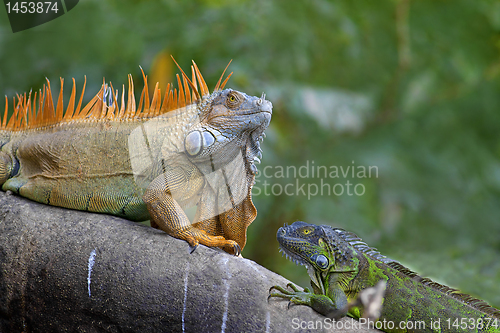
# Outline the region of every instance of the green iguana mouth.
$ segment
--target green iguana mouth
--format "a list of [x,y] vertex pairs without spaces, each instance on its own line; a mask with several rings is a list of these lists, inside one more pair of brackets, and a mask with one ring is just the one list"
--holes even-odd
[[307,260],[303,258],[300,254],[297,253],[292,250],[294,247],[301,248],[301,244],[307,246],[308,242],[298,238],[289,237],[287,234],[287,229],[291,227],[285,223],[284,226],[279,228],[277,234],[277,239],[279,243],[279,252],[283,255],[289,260],[293,262],[298,265],[302,265],[308,268],[310,265]]

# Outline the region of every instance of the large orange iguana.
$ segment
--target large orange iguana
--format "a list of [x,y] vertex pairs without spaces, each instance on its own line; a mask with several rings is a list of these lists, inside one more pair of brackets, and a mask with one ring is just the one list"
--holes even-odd
[[[238,255],[246,242],[246,229],[256,216],[256,210],[251,199],[251,191],[257,169],[254,163],[261,157],[260,142],[271,119],[272,105],[265,97],[254,97],[224,87],[232,73],[222,82],[225,70],[211,94],[198,68],[193,61],[191,80],[181,69],[182,79],[177,74],[178,90],[169,85],[163,98],[157,83],[150,102],[146,77],[143,73],[145,83],[138,107],[136,107],[132,77],[128,77],[128,93],[123,89],[121,99],[111,85],[103,84],[99,92],[85,107],[81,108],[85,85],[75,110],[76,90],[74,82],[67,110],[63,112],[63,78],[56,107],[53,102],[49,81],[38,93],[16,96],[13,113],[8,119],[8,105],[6,100],[5,113],[0,129],[0,182],[2,189],[42,203],[74,209],[112,214],[136,221],[151,219],[152,225],[177,238],[185,240],[195,248],[199,244],[222,248],[226,251]],[[190,221],[183,209],[197,205],[195,217]]]

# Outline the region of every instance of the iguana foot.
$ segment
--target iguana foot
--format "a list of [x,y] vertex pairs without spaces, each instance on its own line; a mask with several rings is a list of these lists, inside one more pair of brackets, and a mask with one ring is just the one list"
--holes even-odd
[[221,248],[227,252],[231,253],[237,256],[241,253],[241,249],[238,243],[232,240],[228,240],[221,236],[213,236],[208,234],[204,231],[193,227],[188,228],[174,231],[168,234],[174,237],[180,239],[184,240],[188,242],[192,248],[191,253],[195,251],[198,245],[201,244],[210,247],[217,247]]
[[[287,283],[287,288],[291,288],[292,291],[286,289],[280,286],[272,286],[269,290],[268,301],[270,297],[277,297],[284,298],[289,300],[288,307],[289,308],[291,303],[295,304],[306,305],[310,305],[310,300],[311,293],[308,288],[304,288],[301,292],[298,287],[291,283]],[[279,292],[272,292],[273,289],[277,290]]]
[[[272,286],[269,291],[268,301],[270,297],[277,297],[284,298],[289,300],[288,307],[289,309],[291,304],[300,305],[306,305],[312,308],[321,314],[337,320],[346,314],[347,310],[343,308],[337,308],[330,298],[325,295],[314,294],[307,287],[302,291],[294,285],[288,282],[287,287],[292,289],[291,291],[279,286]],[[273,289],[277,290],[279,292],[272,292]]]

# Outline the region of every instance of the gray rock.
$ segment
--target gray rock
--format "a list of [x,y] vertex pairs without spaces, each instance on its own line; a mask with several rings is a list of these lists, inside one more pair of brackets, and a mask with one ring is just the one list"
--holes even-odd
[[[292,306],[287,310],[287,300],[267,299],[269,288],[273,285],[286,285],[289,281],[249,260],[232,256],[222,251],[200,246],[191,255],[188,243],[173,238],[158,230],[112,216],[63,209],[40,204],[0,191],[0,332],[258,332],[297,332],[308,331],[349,332],[365,330],[306,329],[310,325],[330,324],[307,306]],[[349,318],[344,318],[337,324],[351,327],[358,323]],[[301,325],[303,329],[294,329]]]

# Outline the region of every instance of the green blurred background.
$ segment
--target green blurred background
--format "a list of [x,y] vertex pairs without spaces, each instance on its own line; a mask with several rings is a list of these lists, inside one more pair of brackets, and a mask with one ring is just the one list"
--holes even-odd
[[[263,144],[264,156],[260,175],[253,194],[259,215],[248,231],[249,239],[243,255],[305,287],[309,284],[306,272],[280,256],[275,236],[279,226],[298,220],[341,227],[356,233],[370,245],[424,275],[500,306],[500,43],[500,1],[472,0],[411,0],[215,1],[123,1],[84,0],[61,18],[13,35],[4,9],[0,10],[0,91],[11,98],[17,93],[40,88],[47,76],[57,92],[59,76],[66,78],[66,93],[73,76],[80,90],[87,75],[87,101],[97,92],[104,76],[118,87],[132,73],[138,87],[143,86],[139,66],[169,82],[174,80],[175,69],[164,55],[173,54],[183,68],[188,68],[191,58],[197,62],[211,88],[228,61],[233,59],[230,69],[234,74],[227,86],[258,96],[264,91],[274,106],[273,119]],[[356,168],[355,176],[311,177],[313,166]],[[281,168],[309,166],[310,177],[283,177],[277,172]],[[325,183],[345,191],[342,195],[313,193]],[[378,174],[363,178],[357,172],[363,167],[377,167]],[[354,185],[364,195],[347,195],[347,181]],[[282,192],[289,183],[288,195]]]

